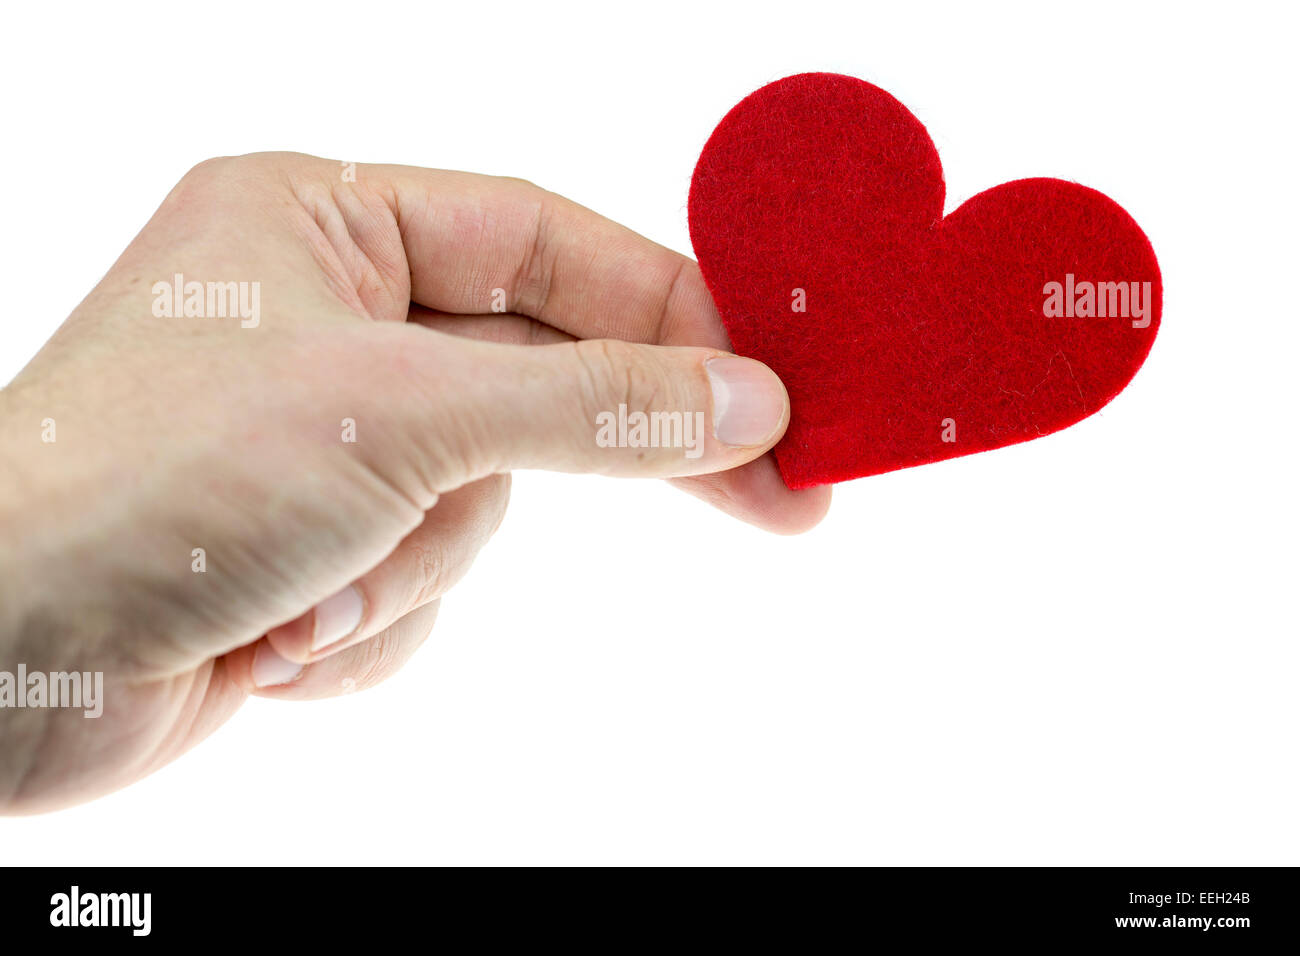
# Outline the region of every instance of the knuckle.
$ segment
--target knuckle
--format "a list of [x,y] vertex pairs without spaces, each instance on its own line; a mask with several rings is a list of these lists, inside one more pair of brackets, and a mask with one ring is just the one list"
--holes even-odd
[[547,203],[539,200],[535,203],[522,258],[513,279],[515,310],[531,316],[544,316],[550,297],[558,251],[549,240],[551,233],[549,225],[550,210]]
[[249,154],[249,155],[213,157],[200,162],[187,171],[181,182],[191,191],[198,192],[206,190],[222,190],[238,180],[246,177],[255,170],[268,164],[268,160],[275,154]]
[[622,404],[630,412],[649,412],[656,409],[663,396],[665,385],[662,374],[644,360],[643,353],[631,344],[616,339],[583,340],[574,344],[582,374],[580,391],[585,410],[592,417],[601,412],[614,411]]
[[367,689],[382,682],[400,667],[400,643],[387,631],[370,639],[362,644],[360,658],[354,670],[357,688]]
[[193,183],[207,183],[219,177],[237,161],[237,157],[223,156],[208,158],[197,163],[185,173],[183,180]]
[[215,157],[199,163],[186,172],[168,198],[168,203],[188,215],[206,217],[211,221],[219,221],[228,205],[246,195],[247,191],[243,188],[250,176],[255,175],[250,165],[250,157]]
[[379,634],[358,645],[356,658],[349,669],[354,678],[356,689],[363,689],[375,686],[396,673],[425,641],[431,631],[438,610],[436,602],[404,617]]
[[289,152],[261,152],[240,155],[211,157],[196,164],[185,173],[179,184],[188,196],[228,195],[238,188],[259,181],[269,182],[281,180],[318,162],[313,157]]
[[411,596],[405,610],[414,609],[439,596],[444,589],[446,583],[448,562],[444,550],[431,543],[413,544],[411,554],[414,578]]
[[537,186],[534,182],[524,178],[512,176],[499,176],[498,179],[513,186],[530,190],[536,190],[541,191],[541,187]]
[[191,206],[209,203],[220,195],[229,179],[235,160],[230,157],[215,157],[200,162],[186,172],[173,191],[168,200]]

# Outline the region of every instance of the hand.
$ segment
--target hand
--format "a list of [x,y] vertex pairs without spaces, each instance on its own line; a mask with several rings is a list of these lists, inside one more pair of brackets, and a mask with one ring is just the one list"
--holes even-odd
[[[391,166],[354,166],[291,154],[267,154],[206,162],[187,174],[109,273],[0,397],[0,672],[103,672],[103,716],[86,720],[81,709],[0,709],[0,809],[31,813],[85,800],[132,782],[179,755],[226,720],[250,693],[289,699],[321,697],[376,683],[401,666],[431,629],[441,595],[458,580],[503,518],[513,467],[665,477],[741,519],[784,533],[815,525],[829,505],[829,490],[786,490],[767,452],[786,428],[789,405],[780,382],[762,364],[734,357],[695,263],[523,181]],[[704,428],[688,447],[601,447],[597,415],[677,412]]]

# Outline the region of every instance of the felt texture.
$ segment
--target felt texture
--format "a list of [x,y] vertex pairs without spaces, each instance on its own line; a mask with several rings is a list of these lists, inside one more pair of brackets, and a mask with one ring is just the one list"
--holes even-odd
[[[1020,443],[1065,428],[1103,407],[1129,382],[1149,352],[1160,323],[1161,280],[1152,246],[1132,218],[1106,195],[1075,183],[1045,178],[1015,180],[982,192],[943,218],[945,188],[939,157],[923,125],[892,95],[862,80],[837,74],[811,73],[781,79],[752,93],[725,116],[708,141],[694,171],[689,200],[690,234],[700,266],[736,352],[766,362],[785,381],[793,407],[788,431],[774,451],[783,479],[791,489],[841,481]],[[1149,301],[1146,316],[1139,316],[1144,282]]]

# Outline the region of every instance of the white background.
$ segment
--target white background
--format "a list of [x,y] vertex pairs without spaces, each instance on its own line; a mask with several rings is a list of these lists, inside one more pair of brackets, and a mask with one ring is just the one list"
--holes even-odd
[[569,196],[665,244],[689,253],[685,203],[693,163],[713,126],[746,93],[786,74],[820,69],[854,74],[892,91],[926,124],[944,160],[949,210],[994,183],[1038,174],[1077,180],[1112,195],[1144,226],[1158,253],[1165,281],[1164,323],[1146,366],[1112,406],[1068,431],[1020,446],[839,486],[828,521],[804,538],[767,537],[659,483],[517,474],[511,514],[466,581],[447,597],[434,636],[402,675],[367,693],[316,704],[254,700],[210,740],[148,780],[88,806],[43,817],[0,820],[0,863],[802,863],[1295,864],[1300,861],[1296,615],[1297,210],[1293,7],[1142,10],[1134,3],[982,8],[799,2],[773,5],[476,4],[165,4],[137,9],[24,4],[7,11],[2,173],[5,318],[0,325],[0,383],[10,379],[104,272],[184,171],[207,156],[271,149],[517,175]]

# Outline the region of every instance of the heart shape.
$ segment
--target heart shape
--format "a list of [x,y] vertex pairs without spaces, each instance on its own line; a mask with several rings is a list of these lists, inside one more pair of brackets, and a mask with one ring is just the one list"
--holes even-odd
[[923,125],[893,96],[867,82],[838,74],[810,73],[781,79],[752,93],[726,115],[707,142],[694,172],[689,199],[690,234],[700,266],[736,352],[762,360],[782,377],[791,398],[791,424],[775,451],[782,477],[791,489],[841,481],[1006,446],[1058,431],[1101,409],[1127,385],[1148,354],[1159,326],[1162,294],[1159,269],[1150,243],[1132,218],[1106,195],[1074,183],[1046,178],[1017,180],[986,190],[942,217],[945,190],[939,157]]

